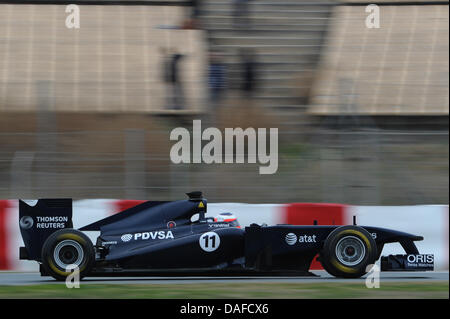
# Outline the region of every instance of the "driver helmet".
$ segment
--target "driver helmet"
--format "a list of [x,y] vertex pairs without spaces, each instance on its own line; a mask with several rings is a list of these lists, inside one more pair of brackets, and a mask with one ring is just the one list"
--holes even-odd
[[223,222],[230,223],[230,226],[240,228],[240,225],[238,221],[236,216],[230,212],[223,212],[216,216],[214,219],[215,222]]

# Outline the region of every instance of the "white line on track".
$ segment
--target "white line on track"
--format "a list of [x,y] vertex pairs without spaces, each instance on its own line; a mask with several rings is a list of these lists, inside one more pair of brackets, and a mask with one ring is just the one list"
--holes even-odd
[[[261,277],[254,276],[224,277],[87,277],[80,283],[85,284],[193,284],[216,283],[269,283],[273,282],[298,283],[329,283],[333,282],[350,283],[365,283],[365,278],[353,279],[341,279],[332,277],[324,271],[313,271],[318,277],[292,277],[275,276],[271,277],[267,276]],[[449,271],[436,271],[434,272],[382,272],[380,278],[380,283],[385,282],[418,282],[441,281],[449,281]],[[0,272],[0,285],[16,286],[21,285],[52,284],[63,284],[65,283],[55,281],[50,277],[41,277],[39,273],[35,272],[31,273],[19,272]]]

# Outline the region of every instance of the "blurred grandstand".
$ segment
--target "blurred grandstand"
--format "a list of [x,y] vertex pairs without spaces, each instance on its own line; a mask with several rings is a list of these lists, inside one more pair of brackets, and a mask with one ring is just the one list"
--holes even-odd
[[[74,197],[85,198],[177,199],[186,191],[201,189],[211,201],[276,202],[302,201],[359,204],[448,204],[449,14],[447,1],[375,1],[380,6],[381,28],[365,28],[366,6],[371,2],[339,1],[274,0],[132,1],[86,0],[82,1],[0,0],[0,198]],[[175,166],[169,159],[171,129],[183,125],[190,128],[192,118],[219,127],[279,127],[279,171],[273,175],[259,175],[255,164],[223,165],[192,164]],[[172,91],[164,78],[164,61],[174,53],[184,55],[179,64],[179,75],[184,97],[183,107],[174,108],[167,104]],[[212,53],[216,54],[227,71],[219,103],[210,103],[208,60]],[[66,29],[65,6],[70,3],[80,4],[81,29]],[[249,58],[252,71],[252,89],[243,89]]]

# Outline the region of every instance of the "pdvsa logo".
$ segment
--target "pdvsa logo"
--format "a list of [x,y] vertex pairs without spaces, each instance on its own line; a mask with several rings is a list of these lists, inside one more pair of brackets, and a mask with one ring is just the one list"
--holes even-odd
[[133,237],[133,235],[131,234],[125,234],[121,236],[121,240],[124,242],[126,242],[130,241]]
[[174,239],[173,233],[169,230],[170,231],[159,231],[149,232],[135,233],[134,235],[130,234],[125,234],[121,236],[121,240],[124,242],[128,242],[133,239],[136,240],[145,240],[166,239]]
[[285,236],[285,240],[288,245],[294,245],[297,241],[297,236],[293,233],[289,233]]

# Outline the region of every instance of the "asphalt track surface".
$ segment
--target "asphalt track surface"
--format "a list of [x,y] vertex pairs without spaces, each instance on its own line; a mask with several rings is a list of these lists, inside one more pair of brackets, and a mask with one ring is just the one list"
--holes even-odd
[[[212,276],[186,277],[91,277],[86,278],[81,282],[84,284],[187,284],[210,283],[267,283],[274,282],[297,283],[328,283],[333,282],[352,283],[365,282],[365,277],[354,279],[341,279],[335,278],[323,271],[312,271],[316,276],[301,277],[285,276],[260,276],[240,276],[214,277]],[[380,277],[380,282],[414,282],[449,281],[449,271],[436,271],[434,272],[381,272]],[[10,272],[0,272],[0,285],[8,285],[13,286],[43,284],[62,284],[49,277],[41,277],[38,272]]]

